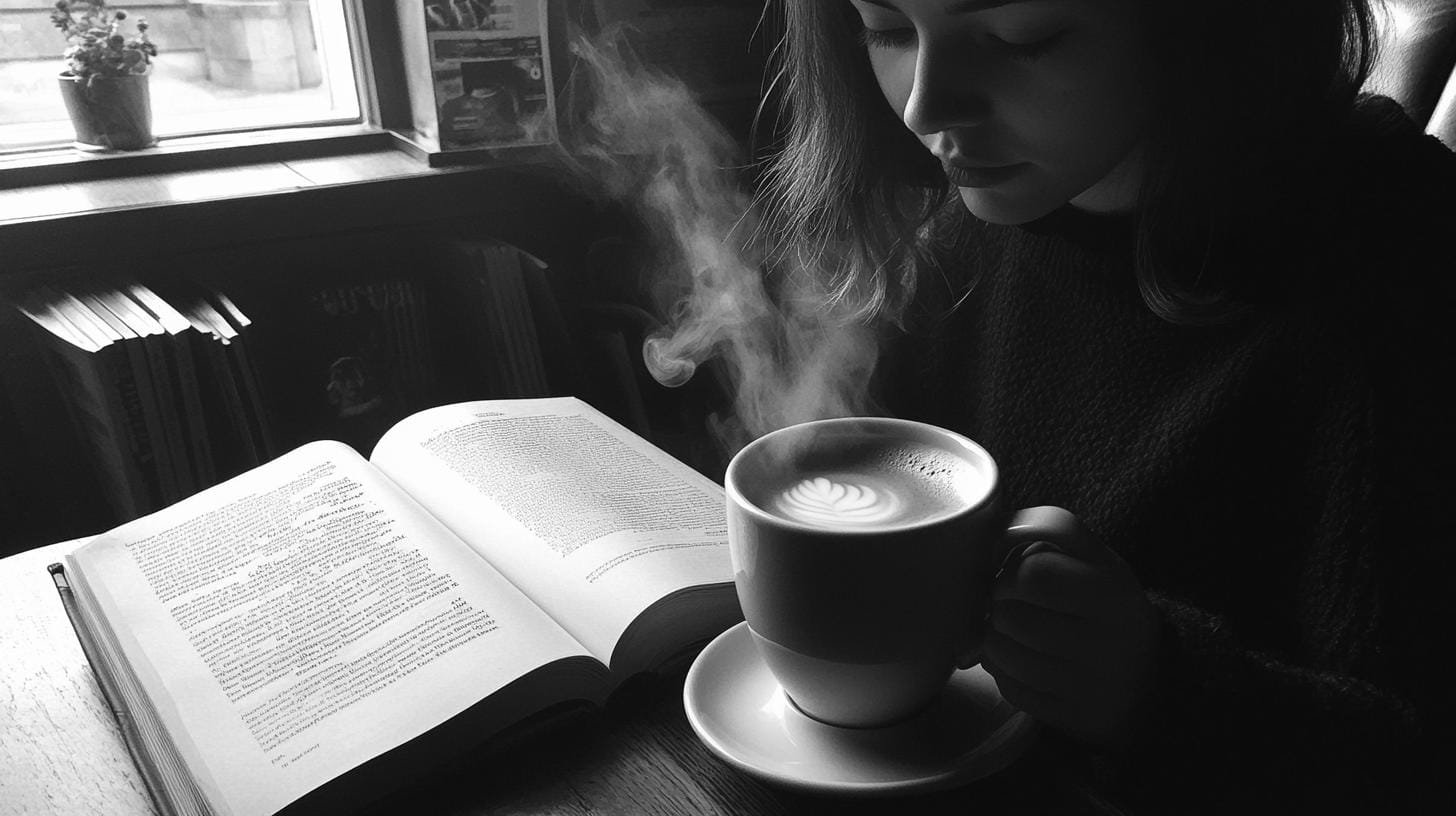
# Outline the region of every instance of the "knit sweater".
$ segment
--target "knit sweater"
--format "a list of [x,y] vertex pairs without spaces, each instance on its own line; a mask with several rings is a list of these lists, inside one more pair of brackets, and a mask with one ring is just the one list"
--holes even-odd
[[[1144,306],[1135,279],[1132,219],[1092,216],[1067,208],[1025,226],[996,226],[963,213],[936,227],[956,233],[922,284],[918,308],[881,374],[890,411],[958,430],[983,444],[998,462],[1009,508],[1053,503],[1069,509],[1131,565],[1163,620],[1156,687],[1129,753],[1115,758],[1085,752],[1096,785],[1133,812],[1346,812],[1404,812],[1445,796],[1433,768],[1452,773],[1452,694],[1435,664],[1455,639],[1456,537],[1443,513],[1453,495],[1453,414],[1443,396],[1456,364],[1456,259],[1448,242],[1456,227],[1456,157],[1432,137],[1423,137],[1389,100],[1366,101],[1348,127],[1298,161],[1307,184],[1228,233],[1215,260],[1246,286],[1252,310],[1238,321],[1210,327],[1173,325]],[[947,306],[977,281],[953,311]]]

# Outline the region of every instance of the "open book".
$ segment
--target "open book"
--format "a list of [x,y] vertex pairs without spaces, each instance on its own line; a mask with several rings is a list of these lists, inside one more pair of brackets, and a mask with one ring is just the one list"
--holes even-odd
[[381,438],[368,461],[340,442],[315,442],[93,540],[70,555],[56,579],[83,642],[162,813],[260,814],[329,808],[386,791],[369,789],[478,743],[508,726],[569,701],[600,703],[622,679],[687,656],[741,617],[730,577],[722,488],[577,399],[473,401],[429,409],[403,419]]

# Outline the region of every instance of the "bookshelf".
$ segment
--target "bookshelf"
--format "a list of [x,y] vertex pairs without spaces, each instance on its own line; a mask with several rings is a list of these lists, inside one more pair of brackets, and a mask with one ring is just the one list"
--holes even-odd
[[[410,157],[385,130],[292,150],[263,146],[232,151],[219,165],[201,152],[181,149],[155,165],[124,162],[80,178],[63,169],[37,171],[24,185],[0,192],[0,293],[0,555],[99,531],[150,505],[120,502],[97,463],[97,445],[73,416],[75,392],[56,376],[45,348],[57,342],[13,307],[40,288],[65,284],[97,289],[86,296],[112,298],[135,281],[182,313],[206,301],[216,315],[184,314],[189,329],[123,327],[146,316],[111,313],[115,354],[152,378],[144,385],[156,407],[149,435],[160,437],[152,456],[171,476],[156,475],[153,502],[168,502],[311,438],[340,437],[366,452],[380,429],[399,415],[432,403],[504,396],[579,394],[712,477],[724,461],[703,430],[704,418],[722,403],[707,377],[675,391],[656,386],[641,364],[640,343],[655,318],[637,259],[646,238],[631,208],[600,199],[547,160],[434,167]],[[737,137],[747,142],[749,102],[720,95],[710,100]],[[680,12],[673,4],[638,3],[633,13]],[[83,203],[45,209],[42,204],[79,196]],[[155,304],[139,309],[163,324]],[[175,191],[201,188],[212,192],[200,197]],[[248,185],[229,189],[227,179],[248,179]]]
[[[6,533],[0,549],[9,552],[102,530],[124,519],[128,507],[109,498],[105,471],[96,468],[97,445],[70,416],[72,391],[57,379],[44,347],[55,343],[11,307],[28,293],[76,280],[104,289],[129,280],[142,282],[180,311],[204,298],[225,324],[210,332],[192,321],[191,355],[199,386],[189,410],[174,356],[159,362],[173,377],[173,412],[182,429],[162,433],[164,444],[189,446],[185,455],[172,455],[199,488],[312,438],[339,438],[367,453],[381,429],[407,412],[440,402],[491,397],[575,394],[584,398],[710,475],[717,466],[698,432],[715,396],[701,382],[677,391],[656,386],[640,362],[640,344],[653,319],[630,251],[603,251],[635,244],[631,215],[579,197],[543,195],[536,207],[524,193],[513,211],[455,213],[446,218],[297,234],[289,232],[169,251],[137,252],[113,263],[97,263],[83,247],[84,262],[0,276],[0,339],[5,340],[0,365],[0,443],[6,451],[0,497]],[[242,337],[250,362],[237,359],[238,339],[218,340],[226,330]],[[173,339],[160,336],[118,341],[167,347]],[[371,382],[372,393],[345,394],[351,379]],[[370,410],[346,411],[348,401],[369,403],[376,396],[381,402]],[[205,431],[188,431],[185,421],[201,411]],[[229,316],[212,292],[227,296],[239,314]],[[211,468],[201,465],[203,439],[211,441]],[[250,366],[255,382],[251,398],[242,372]],[[154,499],[164,503],[182,497],[174,491]],[[274,439],[261,442],[264,424]],[[146,366],[150,349],[135,358]]]

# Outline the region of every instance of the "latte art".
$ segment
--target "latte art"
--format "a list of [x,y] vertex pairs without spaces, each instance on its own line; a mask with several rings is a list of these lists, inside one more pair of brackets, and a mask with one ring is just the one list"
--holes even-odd
[[939,520],[975,505],[983,498],[989,485],[973,462],[953,451],[920,442],[872,434],[844,434],[815,440],[823,445],[778,453],[779,459],[763,453],[768,465],[737,481],[749,503],[778,518],[801,525],[856,534],[907,528]]
[[785,517],[807,523],[844,525],[882,523],[895,517],[900,509],[901,502],[894,494],[886,490],[877,490],[867,485],[839,482],[822,476],[802,480],[778,496],[777,511]]

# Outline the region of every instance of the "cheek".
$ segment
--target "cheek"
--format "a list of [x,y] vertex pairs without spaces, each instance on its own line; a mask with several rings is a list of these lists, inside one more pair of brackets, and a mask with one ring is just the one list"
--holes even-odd
[[914,86],[916,63],[915,53],[911,50],[879,50],[871,51],[870,58],[871,67],[883,96],[898,117],[902,118]]
[[1070,168],[1113,164],[1131,146],[1137,128],[1124,111],[1112,105],[1088,105],[1086,96],[1067,99],[1065,104],[1043,120],[1037,130],[1045,154],[1055,163]]
[[1067,168],[1082,167],[1089,171],[1106,170],[1122,158],[1143,133],[1146,123],[1139,79],[1128,64],[1109,64],[1115,61],[1103,59],[1086,65],[1084,70],[1070,72],[1039,96],[1040,102],[1018,130],[1038,143],[1044,158]]

